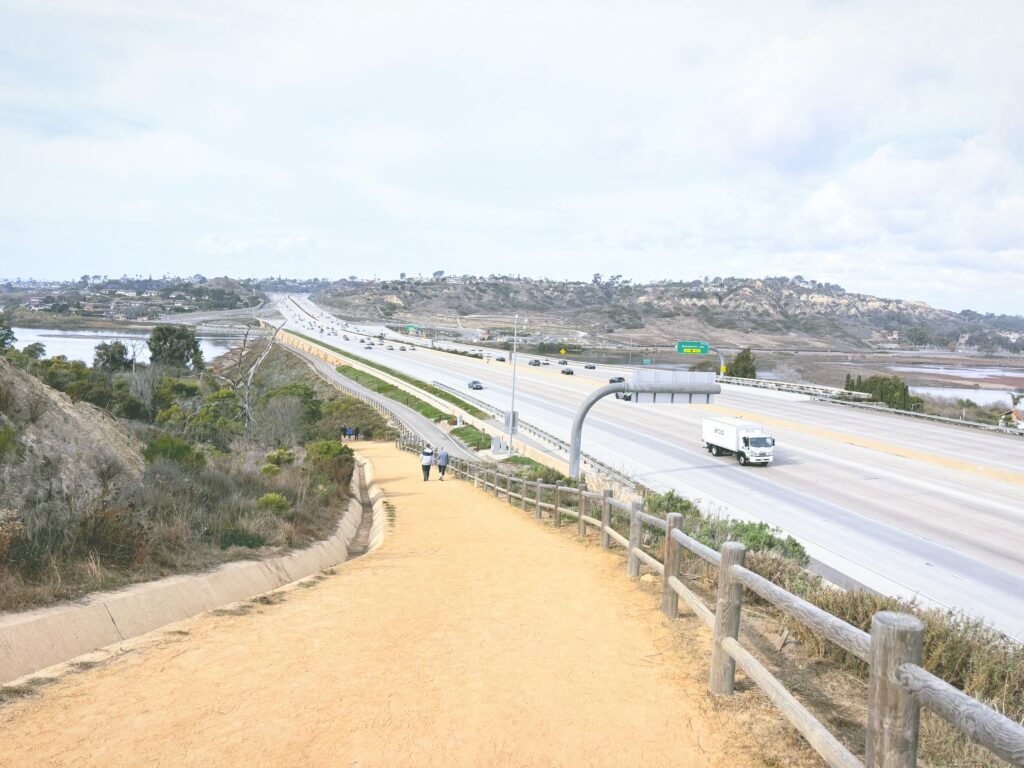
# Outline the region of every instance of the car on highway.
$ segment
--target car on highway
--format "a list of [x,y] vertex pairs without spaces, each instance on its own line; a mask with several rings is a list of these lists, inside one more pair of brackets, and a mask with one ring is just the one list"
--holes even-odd
[[547,366],[550,365],[550,361],[546,360],[541,361],[541,365]]
[[528,362],[529,367],[530,366],[539,367],[541,364],[540,360],[534,359]]
[[559,360],[559,363],[557,363],[561,366],[565,366],[568,365],[568,361],[566,360]]
[[592,370],[596,369],[596,365],[591,363],[588,363],[584,365],[584,369]]
[[399,349],[399,351],[406,351],[406,347],[404,346],[400,346]]
[[348,341],[350,340],[348,335],[344,335],[343,338],[344,340]]
[[563,375],[574,375],[574,372],[572,368],[564,368],[559,372]]
[[[631,393],[615,392],[615,398],[624,400],[631,401],[632,397]],[[621,376],[612,377],[608,380],[610,384],[621,383],[626,381],[625,377]]]
[[468,388],[472,390],[483,390],[484,388],[481,382],[477,380],[473,380],[468,383]]
[[395,349],[393,345],[387,345],[387,349],[389,350],[393,350]]
[[503,356],[498,356],[494,359],[498,362],[506,362],[506,358]]

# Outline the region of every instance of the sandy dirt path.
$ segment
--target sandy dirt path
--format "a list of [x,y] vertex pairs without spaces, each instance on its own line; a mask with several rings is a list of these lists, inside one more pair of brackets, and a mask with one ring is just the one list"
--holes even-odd
[[362,446],[396,511],[383,548],[349,563],[310,588],[290,588],[276,605],[257,605],[247,615],[204,615],[150,635],[104,665],[67,676],[0,710],[0,766],[645,766],[727,766],[763,764],[751,750],[749,712],[742,719],[708,701],[703,681],[650,596],[622,576],[621,559],[555,532],[460,481],[422,483],[416,457],[382,443]]

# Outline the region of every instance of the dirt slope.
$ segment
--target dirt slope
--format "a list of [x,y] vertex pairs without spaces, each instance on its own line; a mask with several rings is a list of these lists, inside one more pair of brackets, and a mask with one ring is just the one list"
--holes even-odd
[[[667,623],[643,587],[622,577],[621,559],[557,534],[461,481],[422,483],[415,457],[380,443],[363,448],[395,508],[395,520],[382,549],[349,563],[312,588],[287,591],[280,605],[245,604],[245,615],[206,615],[151,637],[104,666],[70,676],[0,711],[0,766],[237,766],[731,766],[760,765],[788,739],[773,713],[755,708],[724,707],[707,696],[704,664],[680,649],[680,627],[697,637],[698,621]],[[785,765],[807,765],[806,753],[799,750]],[[773,743],[768,753],[760,749],[761,738]],[[698,638],[706,656],[706,632]]]
[[95,499],[112,492],[129,480],[140,476],[144,468],[141,444],[113,418],[95,406],[82,402],[74,403],[67,396],[0,358],[0,429],[13,427],[17,443],[0,458],[0,508],[22,508],[25,495],[30,493],[42,500],[55,500],[68,509],[87,509]]

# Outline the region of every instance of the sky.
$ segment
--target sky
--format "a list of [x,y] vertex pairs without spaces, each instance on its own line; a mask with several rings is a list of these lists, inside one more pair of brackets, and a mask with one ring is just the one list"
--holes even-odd
[[374,2],[130,0],[0,0],[0,277],[73,278],[83,273],[386,278],[435,272],[589,279],[596,272],[641,281],[726,276],[800,275],[874,295],[925,301],[937,307],[1024,314],[1024,6],[1017,2],[605,2]]

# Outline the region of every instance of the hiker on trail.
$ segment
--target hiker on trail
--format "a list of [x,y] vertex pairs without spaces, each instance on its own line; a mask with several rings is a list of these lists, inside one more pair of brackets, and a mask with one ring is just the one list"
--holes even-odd
[[352,433],[355,439],[358,440],[360,436],[360,429],[357,425],[356,427],[352,428]]
[[341,435],[343,442],[345,438],[347,436],[348,430],[347,426],[343,425],[341,427]]
[[437,463],[440,479],[443,482],[449,461],[449,455],[445,447],[441,447],[437,457]]
[[420,460],[423,473],[423,479],[425,482],[429,480],[429,475],[431,466],[434,460],[434,455],[431,446],[426,445],[420,455]]

